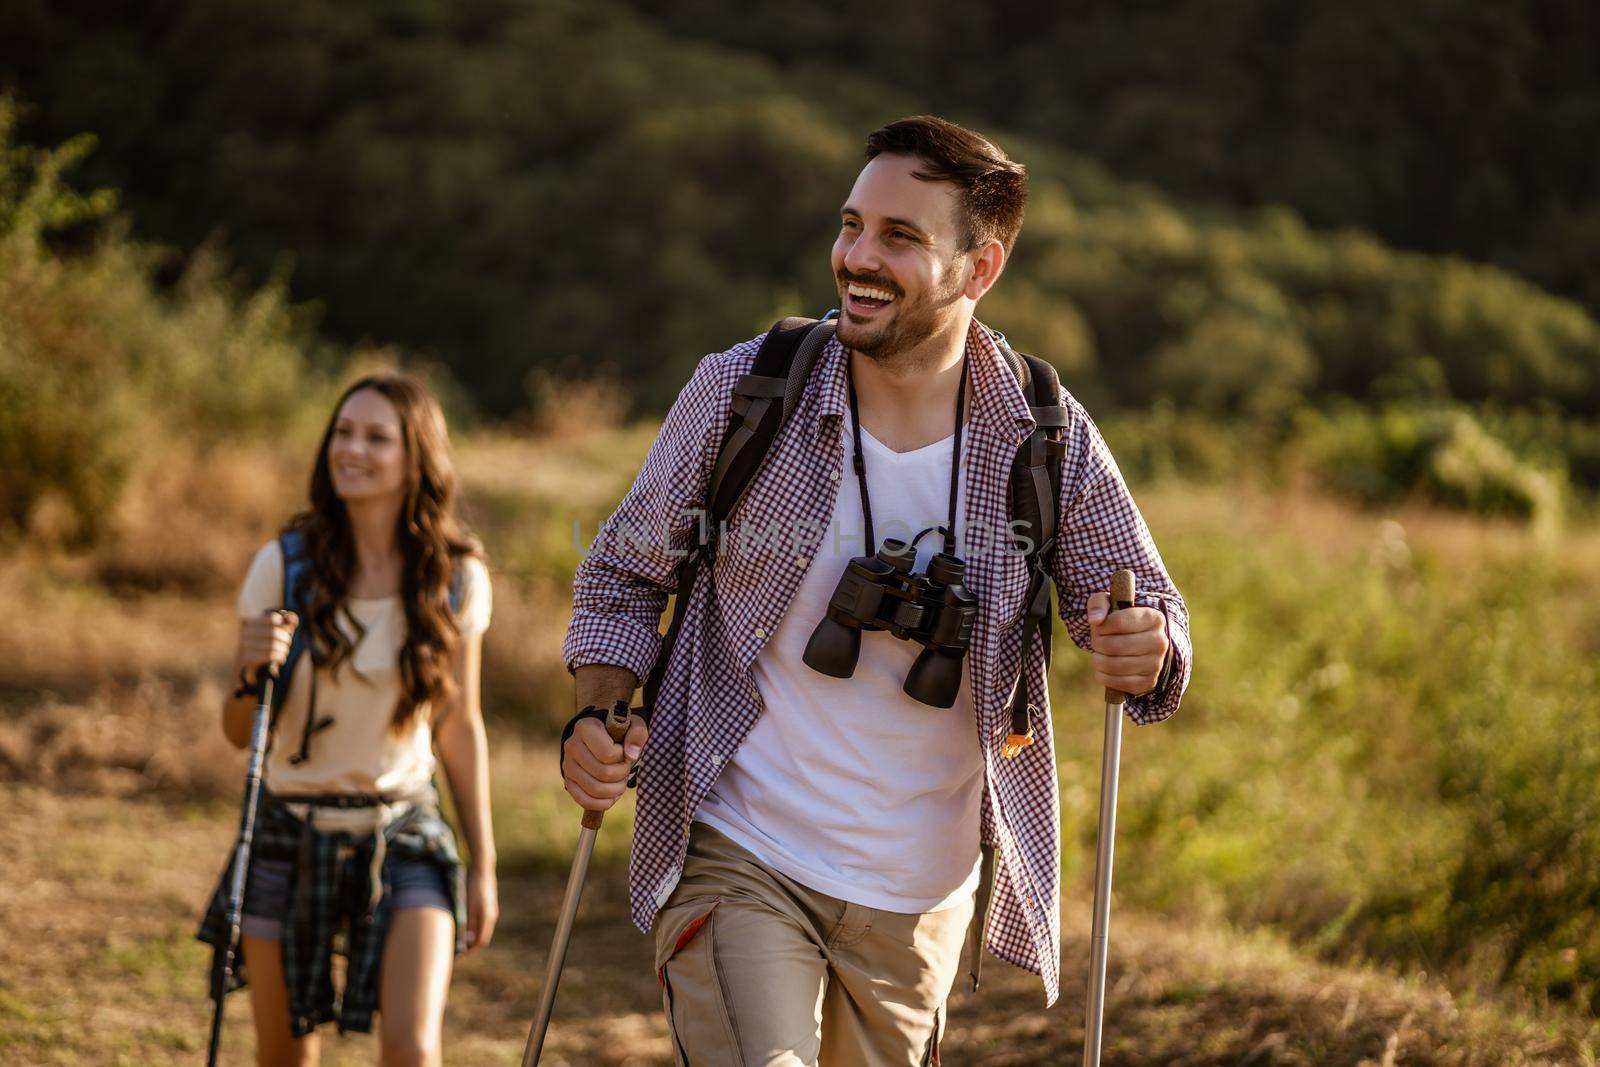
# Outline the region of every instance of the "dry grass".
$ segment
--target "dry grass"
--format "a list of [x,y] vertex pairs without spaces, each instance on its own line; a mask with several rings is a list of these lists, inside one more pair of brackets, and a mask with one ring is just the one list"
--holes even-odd
[[608,510],[614,505],[655,435],[656,427],[647,423],[627,425],[604,421],[575,420],[560,427],[560,433],[530,435],[510,432],[480,431],[459,438],[454,449],[455,466],[469,492]]
[[579,560],[601,521],[627,488],[632,465],[648,446],[654,432],[646,425],[620,429],[577,421],[562,426],[560,435],[528,436],[486,432],[464,439],[457,448],[457,464],[464,486],[467,513],[486,544],[495,581],[495,621],[486,638],[483,694],[485,709],[545,733],[561,725],[570,713],[570,681],[559,652],[570,612],[570,581]]
[[1194,485],[1169,482],[1136,490],[1140,508],[1160,544],[1164,530],[1171,532],[1196,529],[1226,530],[1244,544],[1280,540],[1304,546],[1320,559],[1336,564],[1356,562],[1382,551],[1422,552],[1464,578],[1536,551],[1559,551],[1580,565],[1573,569],[1600,574],[1600,524],[1580,524],[1557,535],[1536,531],[1527,524],[1506,518],[1489,518],[1415,504],[1380,510],[1364,509],[1308,486],[1274,489],[1245,482],[1226,485]]
[[[0,854],[10,859],[0,882],[0,1062],[24,1064],[190,1064],[201,1054],[208,1014],[203,992],[204,955],[190,931],[233,832],[242,758],[221,739],[215,716],[234,635],[231,593],[246,560],[293,505],[298,474],[289,462],[246,451],[178,457],[138,475],[141,491],[114,516],[119,537],[87,557],[27,549],[0,563],[0,603],[25,623],[0,629]],[[459,461],[473,518],[489,546],[497,603],[486,654],[485,707],[540,730],[526,736],[501,721],[493,727],[494,788],[506,918],[496,945],[460,966],[448,1015],[449,1063],[469,1066],[517,1063],[577,828],[543,731],[565,713],[571,689],[558,655],[568,607],[565,579],[649,439],[648,427],[617,431],[574,423],[559,437],[474,436],[459,443]],[[1106,1058],[1107,1064],[1451,1064],[1594,1064],[1597,1033],[1585,1018],[1553,1011],[1540,1020],[1508,1000],[1461,1001],[1431,978],[1313,962],[1279,940],[1198,918],[1178,921],[1119,905],[1115,920]],[[1287,538],[1330,562],[1400,552],[1464,574],[1537,547],[1523,529],[1423,511],[1371,516],[1309,493],[1169,488],[1140,495],[1158,540],[1185,529],[1226,530],[1243,541]],[[646,942],[626,924],[622,875],[630,820],[625,810],[607,821],[545,1062],[583,1067],[670,1063]],[[1076,1064],[1081,1040],[1087,921],[1080,870],[1066,917],[1063,1002],[1044,1011],[1036,979],[994,963],[983,994],[955,996],[944,1062],[975,1065]],[[1592,594],[1600,536],[1582,531],[1559,542],[1580,595]],[[249,1063],[245,1001],[233,999],[224,1062]],[[371,1039],[329,1040],[325,1064],[372,1063]]]
[[219,725],[223,691],[207,678],[187,686],[147,678],[131,687],[114,682],[101,683],[83,703],[48,696],[41,704],[13,713],[0,723],[0,778],[23,781],[58,791],[117,797],[161,795],[176,798],[220,797],[236,794],[241,774],[236,751],[223,738]]
[[[72,555],[35,540],[0,562],[0,604],[27,606],[21,625],[0,629],[0,705],[31,709],[53,693],[81,702],[113,680],[129,686],[151,676],[190,685],[199,677],[222,681],[235,632],[230,600],[253,554],[303,502],[304,455],[305,449],[234,444],[201,452],[182,441],[150,441],[107,523],[108,536],[87,553]],[[560,438],[485,434],[466,438],[457,445],[467,511],[488,544],[495,589],[495,623],[487,639],[485,703],[490,712],[545,729],[564,721],[569,702],[560,646],[567,616],[569,576],[597,522],[626,486],[618,455],[634,456],[648,444],[649,429],[571,424]]]
[[485,637],[481,699],[486,712],[547,735],[560,727],[572,713],[571,681],[560,651],[570,610],[562,594],[553,590],[532,590],[514,575],[494,574],[495,603],[493,624]]
[[159,591],[201,595],[234,591],[256,549],[300,506],[309,458],[294,463],[282,449],[262,444],[222,444],[201,452],[185,441],[154,442],[135,469],[110,521],[110,534],[93,552],[94,575],[108,588],[122,592]]
[[[11,817],[0,824],[0,850],[13,859],[0,889],[8,929],[30,931],[28,938],[0,938],[0,1056],[9,1064],[184,1064],[201,1054],[209,1015],[203,992],[205,951],[191,939],[192,927],[234,829],[231,806],[59,793],[30,783],[0,784],[0,802]],[[1426,979],[1309,963],[1278,941],[1212,926],[1181,925],[1124,908],[1115,914],[1106,1035],[1107,1064],[1222,1065],[1561,1065],[1591,1063],[1595,1033],[1571,1018],[1520,1019],[1493,1005],[1463,1004]],[[586,896],[548,1045],[551,1067],[633,1067],[671,1063],[646,941],[625,920],[623,877],[616,852],[626,820],[615,820]],[[447,1019],[448,1062],[473,1067],[516,1063],[536,996],[564,879],[562,862],[533,862],[515,846],[508,850],[501,879],[505,918],[494,946],[459,966]],[[981,994],[955,994],[944,1062],[985,1067],[1077,1063],[1082,1034],[1087,915],[1080,895],[1067,912],[1063,999],[1046,1011],[1036,978],[992,961]],[[512,744],[495,756],[496,793],[547,809],[548,848],[567,854],[578,820],[558,797],[545,761]],[[251,1041],[244,998],[231,1000],[223,1063],[248,1064]],[[374,1062],[372,1038],[328,1036],[323,1062],[337,1066]]]
[[232,649],[236,625],[226,597],[205,599],[162,593],[114,597],[93,579],[92,560],[67,560],[24,552],[0,563],[0,600],[15,621],[0,628],[0,706],[32,706],[52,691],[80,700],[101,683],[116,679],[131,683],[143,677],[192,678],[213,668],[220,673]]
[[559,440],[567,440],[592,434],[596,428],[621,425],[628,406],[629,391],[621,380],[607,378],[573,379],[562,378],[537,368],[528,377],[527,384],[532,403],[528,424],[534,435]]

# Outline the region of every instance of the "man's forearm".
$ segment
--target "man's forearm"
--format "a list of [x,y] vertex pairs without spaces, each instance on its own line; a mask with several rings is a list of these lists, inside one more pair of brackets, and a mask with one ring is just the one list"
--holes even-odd
[[607,664],[596,663],[579,666],[574,670],[576,707],[581,708],[591,705],[601,708],[609,708],[618,701],[631,702],[632,696],[639,684],[638,676],[628,668]]

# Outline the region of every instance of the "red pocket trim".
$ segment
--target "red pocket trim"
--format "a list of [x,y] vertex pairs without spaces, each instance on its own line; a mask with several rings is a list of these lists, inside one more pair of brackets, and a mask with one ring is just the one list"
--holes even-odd
[[665,986],[665,971],[666,963],[676,956],[694,937],[701,929],[709,919],[721,898],[717,898],[706,913],[692,921],[679,936],[671,952],[658,970],[658,982]]
[[679,937],[669,958],[678,954],[700,930],[708,920],[711,914],[709,911],[704,915],[698,918],[689,924]]

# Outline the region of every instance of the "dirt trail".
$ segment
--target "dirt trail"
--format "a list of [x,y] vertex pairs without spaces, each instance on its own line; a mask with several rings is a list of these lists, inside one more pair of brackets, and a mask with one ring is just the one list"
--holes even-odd
[[[213,879],[234,826],[230,806],[53,793],[32,784],[0,783],[0,855],[7,856],[0,887],[0,1064],[173,1065],[199,1062],[208,1018],[203,989],[204,952],[190,937],[195,914]],[[1173,923],[1124,909],[1116,914],[1105,1063],[1110,1065],[1359,1064],[1559,1064],[1587,1062],[1570,1027],[1510,1021],[1502,1010],[1465,1008],[1427,983],[1313,964],[1268,939]],[[623,871],[613,864],[596,869],[579,922],[548,1044],[550,1067],[628,1067],[671,1063],[646,941],[625,922]],[[518,1063],[565,877],[558,865],[523,860],[502,870],[503,924],[493,947],[460,965],[449,1008],[447,1063],[469,1067]],[[1046,1011],[1037,979],[995,961],[980,995],[955,994],[943,1061],[956,1066],[1080,1063],[1087,914],[1080,906],[1067,914],[1063,1000]],[[224,1062],[250,1063],[246,1000],[231,999]],[[376,1061],[370,1037],[326,1040],[323,1061],[335,1067]]]

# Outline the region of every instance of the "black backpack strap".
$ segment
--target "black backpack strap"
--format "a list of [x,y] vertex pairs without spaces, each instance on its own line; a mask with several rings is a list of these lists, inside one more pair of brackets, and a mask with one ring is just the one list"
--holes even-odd
[[1016,532],[1023,541],[1029,579],[1023,634],[1023,654],[1013,691],[1010,735],[1002,749],[1003,754],[1014,755],[1032,741],[1030,709],[1023,677],[1028,650],[1037,636],[1042,642],[1047,667],[1051,658],[1051,636],[1049,583],[1059,515],[1059,485],[1067,412],[1061,400],[1059,377],[1050,362],[1031,355],[1015,352],[1002,342],[998,346],[1021,384],[1036,425],[1021,445],[1013,462],[1010,481],[1011,511]]
[[[1036,427],[1021,444],[1012,466],[1009,489],[1013,527],[1024,546],[1028,580],[1021,658],[1013,685],[1010,732],[1002,746],[1002,757],[1013,757],[1034,741],[1024,675],[1028,652],[1037,634],[1042,640],[1047,670],[1051,655],[1051,637],[1049,579],[1059,516],[1058,497],[1067,413],[1061,399],[1060,382],[1054,367],[1042,358],[1013,351],[996,332],[995,343],[1017,379],[1028,402]],[[969,971],[972,991],[979,989],[994,874],[992,846],[985,845],[976,908],[968,934]]]
[[1061,400],[1059,379],[1053,366],[1039,357],[1012,353],[1024,362],[1030,374],[1023,382],[1035,428],[1023,443],[1013,464],[1011,486],[1013,517],[1027,522],[1034,549],[1029,554],[1029,561],[1047,570],[1054,547],[1059,517],[1059,489],[1067,411]]
[[740,378],[734,389],[729,424],[720,447],[707,495],[707,516],[699,532],[700,540],[677,567],[672,620],[644,686],[642,706],[634,712],[649,723],[702,564],[714,558],[720,532],[761,468],[777,436],[798,403],[816,359],[836,331],[833,321],[794,317],[778,321],[766,335],[750,372]]
[[835,333],[832,321],[793,317],[780,321],[767,333],[750,373],[741,377],[734,389],[730,421],[718,457],[707,496],[710,528],[713,537],[736,507],[759,470],[775,438],[797,404],[818,354]]

